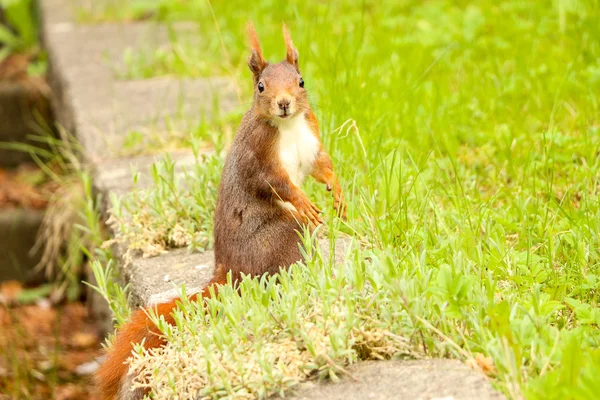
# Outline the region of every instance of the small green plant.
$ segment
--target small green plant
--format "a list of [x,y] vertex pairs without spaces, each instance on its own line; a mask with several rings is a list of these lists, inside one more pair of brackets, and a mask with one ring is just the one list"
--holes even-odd
[[111,0],[104,0],[92,1],[78,2],[74,10],[76,16],[79,22],[91,24],[117,20],[126,21],[132,21],[150,18],[154,15],[157,7],[162,1],[150,0],[135,0],[126,2]]
[[0,61],[12,53],[33,51],[37,46],[38,42],[37,8],[35,2],[31,0],[0,0],[0,16],[4,15],[4,22],[0,17]]
[[[103,263],[97,258],[91,261],[90,267],[93,274],[95,283],[85,282],[90,288],[100,294],[106,301],[113,314],[113,319],[116,329],[122,326],[128,321],[132,311],[129,307],[129,298],[127,292],[127,286],[124,287],[119,284],[118,272],[114,266],[114,259],[104,259]],[[105,347],[110,345],[115,339],[114,333],[110,333],[104,344]]]
[[[126,260],[130,259],[135,251],[140,251],[144,257],[154,256],[166,252],[168,248],[187,247],[191,250],[200,251],[212,247],[213,218],[212,213],[215,207],[219,176],[224,158],[218,154],[202,154],[195,151],[193,165],[178,170],[174,161],[169,156],[152,166],[149,172],[152,182],[149,189],[135,189],[128,195],[123,198],[112,196],[111,218],[106,222],[115,227],[117,232],[111,242],[127,244]],[[136,174],[136,182],[140,174]]]
[[198,117],[198,122],[192,122],[183,117],[166,118],[161,126],[154,124],[129,132],[125,137],[121,150],[119,154],[129,156],[143,154],[162,154],[173,151],[187,150],[195,146],[197,152],[207,151],[215,149],[221,149],[232,140],[238,123],[241,118],[240,112],[233,111],[225,115],[220,115],[218,99],[216,100],[210,112]]
[[184,76],[205,77],[214,75],[213,65],[205,60],[202,60],[202,54],[192,46],[178,42],[174,42],[159,47],[140,51],[133,51],[129,49],[124,53],[123,58],[124,70],[118,71],[116,75],[121,79],[137,79],[168,75]]

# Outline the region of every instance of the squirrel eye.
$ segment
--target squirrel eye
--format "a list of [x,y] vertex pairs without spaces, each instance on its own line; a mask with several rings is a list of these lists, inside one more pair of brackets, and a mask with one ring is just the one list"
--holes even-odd
[[264,84],[261,82],[258,83],[258,89],[260,93],[261,91],[261,94],[264,90]]
[[300,77],[299,86],[302,88],[304,88],[304,80],[301,78]]

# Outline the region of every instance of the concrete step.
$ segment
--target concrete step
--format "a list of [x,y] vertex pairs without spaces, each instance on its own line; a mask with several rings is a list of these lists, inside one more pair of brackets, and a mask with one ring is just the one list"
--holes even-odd
[[291,396],[285,398],[292,400],[310,400],[317,399],[340,400],[389,400],[393,399],[400,400],[500,400],[505,398],[494,390],[489,381],[481,374],[477,373],[457,360],[437,359],[429,360],[372,361],[362,362],[348,368],[351,377],[346,375],[340,383],[315,383],[311,382],[300,385]]

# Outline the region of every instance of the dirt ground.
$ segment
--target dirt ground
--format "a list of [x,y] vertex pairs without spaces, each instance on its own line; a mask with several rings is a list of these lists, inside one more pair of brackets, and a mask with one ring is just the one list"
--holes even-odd
[[[101,339],[98,334],[95,322],[82,302],[67,302],[61,294],[61,301],[54,302],[49,299],[56,298],[50,283],[35,287],[24,287],[17,281],[0,282],[0,400],[11,399],[45,399],[63,400],[96,399],[92,392],[91,377],[97,365],[96,360],[101,354]],[[58,187],[39,166],[29,162],[14,169],[0,168],[0,209],[46,209],[50,196]],[[28,67],[37,54],[13,54],[0,62],[0,82],[18,82],[25,86],[35,86],[41,94],[49,95],[49,89],[43,77],[31,77],[28,73]],[[55,172],[52,163],[45,167]]]
[[100,339],[97,333],[94,321],[90,318],[86,307],[80,302],[76,302],[53,305],[45,298],[40,299],[31,304],[15,304],[16,299],[25,292],[17,282],[6,282],[0,285],[0,344],[0,399],[50,399],[61,400],[96,399],[92,392],[91,375],[97,365],[95,361],[101,353]]
[[[95,323],[82,302],[67,302],[63,293],[59,296],[62,300],[54,300],[58,291],[49,283],[34,287],[24,287],[17,281],[0,282],[0,399],[65,400],[96,399],[92,392],[91,377],[97,365],[96,360],[101,354],[101,346]],[[48,182],[43,173],[37,166],[29,164],[12,170],[0,169],[0,209],[20,208],[45,209],[49,195],[57,188],[52,182]]]

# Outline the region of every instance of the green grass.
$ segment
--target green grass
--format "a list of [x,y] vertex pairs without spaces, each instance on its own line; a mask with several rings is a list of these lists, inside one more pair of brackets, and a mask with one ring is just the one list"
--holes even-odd
[[165,252],[168,248],[186,247],[194,251],[202,251],[212,246],[212,237],[213,223],[212,212],[215,207],[218,182],[224,158],[217,155],[202,155],[198,153],[195,168],[182,170],[182,178],[175,169],[175,162],[169,158],[153,165],[151,171],[152,185],[150,189],[133,190],[131,194],[123,198],[112,196],[112,214],[107,223],[114,226],[117,232],[112,241],[128,245],[125,260],[129,260],[135,251],[140,251],[144,257],[156,256]]
[[72,7],[78,22],[82,23],[91,24],[109,22],[117,20],[122,21],[135,21],[147,19],[154,15],[156,7],[160,2],[155,0],[130,0],[125,3],[115,0],[101,0],[99,1],[78,1],[72,3]]
[[27,54],[30,58],[27,72],[31,76],[39,76],[44,74],[46,70],[46,54],[39,49],[39,28],[38,24],[39,12],[37,2],[30,0],[0,0],[0,63],[10,56],[19,53]]
[[27,51],[38,44],[38,37],[37,39],[38,29],[36,20],[37,14],[37,9],[31,0],[0,0],[0,8],[2,15],[0,30],[0,45],[3,57],[5,52],[18,52]]
[[[354,247],[341,268],[310,256],[307,267],[295,268],[280,286],[245,282],[241,297],[227,291],[205,317],[197,306],[187,304],[177,328],[164,328],[173,342],[157,355],[144,354],[134,364],[146,368],[148,382],[163,396],[176,384],[179,390],[197,388],[207,395],[266,394],[306,378],[306,368],[325,376],[340,375],[343,365],[372,355],[366,349],[383,346],[385,358],[394,354],[469,359],[479,352],[494,361],[493,384],[511,398],[585,399],[600,391],[596,377],[600,372],[600,312],[598,306],[600,283],[600,105],[600,4],[596,1],[489,1],[467,2],[355,1],[284,2],[263,0],[251,3],[232,0],[213,3],[214,19],[207,2],[162,3],[160,17],[169,22],[185,18],[198,22],[199,47],[189,53],[174,35],[173,46],[181,46],[183,56],[155,71],[190,75],[231,74],[237,79],[248,99],[251,77],[244,64],[247,54],[243,29],[248,18],[255,21],[267,58],[278,61],[284,54],[279,22],[286,20],[299,51],[303,76],[321,122],[325,145],[331,154],[349,199],[348,222],[328,227],[330,231],[350,233],[361,246]],[[175,178],[159,179],[152,189],[138,193],[128,212],[148,214],[127,229],[142,229],[169,221],[168,227],[182,226],[190,233],[205,229],[209,241],[214,190],[205,191],[208,181],[217,183],[221,153],[205,169],[198,167],[173,191]],[[178,349],[195,361],[185,379],[165,366],[160,356]],[[267,362],[279,350],[272,342],[300,353],[301,365]],[[242,382],[229,380],[239,365],[253,364],[261,372]],[[321,186],[309,182],[305,191],[323,207],[329,199]],[[391,333],[375,344],[364,345],[364,336]],[[311,337],[305,323],[314,323],[325,336]],[[209,67],[194,70],[194,53]]]
[[230,143],[235,134],[238,124],[246,110],[234,111],[224,115],[219,109],[217,101],[209,114],[191,118],[180,115],[173,118],[165,118],[164,126],[155,123],[130,132],[125,136],[122,146],[118,151],[118,155],[127,156],[145,154],[163,154],[167,152],[195,147],[197,151],[217,148],[222,149],[225,144]]

